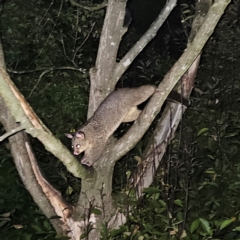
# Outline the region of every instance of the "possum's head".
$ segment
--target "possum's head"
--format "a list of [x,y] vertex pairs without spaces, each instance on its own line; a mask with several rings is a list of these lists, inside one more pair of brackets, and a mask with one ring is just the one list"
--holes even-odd
[[70,134],[65,134],[67,137],[72,139],[72,143],[73,153],[74,155],[78,155],[87,149],[89,145],[88,141],[87,141],[84,133],[80,131],[77,131],[74,135]]

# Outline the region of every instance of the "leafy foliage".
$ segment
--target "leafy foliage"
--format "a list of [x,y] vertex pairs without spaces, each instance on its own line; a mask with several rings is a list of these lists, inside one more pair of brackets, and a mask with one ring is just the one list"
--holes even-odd
[[[126,224],[117,230],[110,231],[106,225],[102,226],[102,239],[177,239],[181,238],[194,240],[207,239],[239,239],[240,223],[239,207],[240,185],[239,140],[240,123],[239,116],[239,81],[240,77],[238,69],[240,52],[239,7],[238,1],[233,1],[205,49],[192,98],[191,106],[184,117],[180,130],[169,148],[153,186],[145,190],[145,196],[139,203],[129,197],[123,197],[123,205],[132,206],[133,212]],[[89,85],[87,73],[78,69],[89,69],[94,64],[104,11],[92,12],[74,8],[68,2],[42,1],[25,1],[24,5],[19,1],[7,1],[3,12],[1,26],[7,66],[12,74],[12,78],[43,121],[55,134],[67,144],[68,140],[64,140],[63,133],[79,126],[86,119],[87,99]],[[55,234],[48,222],[38,209],[21,183],[8,152],[1,143],[0,152],[0,236],[6,239],[54,239]],[[165,38],[151,43],[130,68],[120,81],[119,87],[130,86],[152,82],[158,83],[174,62],[172,51],[174,43],[182,50],[184,44],[179,46],[179,42],[186,42],[184,31],[178,28],[178,33],[167,32]],[[67,199],[74,202],[80,189],[80,182],[72,177],[56,159],[47,153],[40,143],[32,139],[35,152],[48,179],[62,192]],[[114,175],[114,192],[120,199],[120,194],[125,195],[130,190],[123,188],[136,164],[134,159],[139,159],[151,135],[151,128],[144,138],[131,153],[117,163]],[[139,34],[136,23],[133,23],[133,33],[126,35],[119,54],[120,58],[129,49]],[[125,124],[122,128],[125,132],[129,125]],[[63,66],[74,68],[74,70],[63,68]],[[160,47],[159,42],[166,44]],[[25,70],[25,74],[18,73]]]

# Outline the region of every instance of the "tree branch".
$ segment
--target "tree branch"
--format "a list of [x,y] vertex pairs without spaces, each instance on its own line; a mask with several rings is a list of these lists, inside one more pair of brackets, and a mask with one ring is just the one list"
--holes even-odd
[[88,111],[88,118],[92,116],[94,112],[106,96],[114,89],[115,85],[111,80],[113,70],[116,64],[116,60],[119,46],[122,38],[126,31],[126,29],[123,25],[127,0],[123,1],[109,0],[106,13],[103,27],[102,32],[100,39],[97,57],[96,62],[94,67],[90,69],[90,79],[91,77],[90,93]]
[[112,150],[116,153],[115,162],[123,156],[137,144],[151,124],[153,120],[160,111],[163,104],[165,100],[176,84],[181,77],[189,68],[200,53],[203,47],[212,33],[219,20],[228,4],[229,4],[230,0],[220,0],[212,5],[207,14],[202,25],[194,38],[192,43],[189,43],[185,51],[159,85],[158,89],[152,97],[146,107],[141,114],[137,120],[126,134],[120,139]]
[[92,32],[95,25],[95,21],[92,25],[92,26],[88,34],[80,46],[78,46],[74,53],[72,61],[73,61],[74,63],[75,59],[77,53],[84,45],[89,38]]
[[29,158],[31,162],[32,168],[38,183],[41,186],[42,190],[50,202],[53,207],[55,211],[57,216],[61,217],[63,219],[61,219],[63,226],[62,226],[65,231],[69,231],[68,227],[66,223],[67,218],[69,218],[72,214],[72,206],[65,202],[66,201],[62,198],[61,194],[48,183],[43,176],[38,166],[36,159],[28,142],[25,142],[25,144]]
[[7,69],[8,72],[16,74],[24,74],[37,72],[42,71],[47,71],[47,72],[59,70],[69,70],[78,71],[82,73],[86,73],[86,69],[73,67],[63,66],[62,67],[52,68],[44,68],[32,70],[21,71],[17,71],[12,69]]
[[19,132],[25,129],[24,127],[20,126],[18,127],[17,127],[14,129],[13,129],[10,131],[4,134],[0,137],[0,142],[4,140],[6,138]]
[[[135,176],[130,180],[136,190],[138,197],[142,196],[143,189],[149,187],[153,180],[156,172],[163,156],[169,143],[174,136],[177,127],[182,118],[182,116],[186,109],[179,104],[174,104],[168,102],[164,110],[160,120],[157,125],[155,129],[153,134],[153,138],[148,144],[143,154],[144,161],[138,165],[136,173],[132,176]],[[180,93],[184,99],[188,99],[189,98],[194,84],[194,80],[196,76],[200,60],[201,55],[200,53],[189,69],[184,75],[181,80],[177,85],[174,90]],[[195,8],[196,8],[195,15],[193,20],[192,27],[189,39],[189,44],[193,40],[203,21],[212,3],[212,0],[204,0],[200,2],[197,2]]]
[[[159,165],[168,145],[173,138],[180,121],[182,120],[182,116],[187,108],[179,103],[168,102],[162,114],[161,118],[156,127],[154,131],[152,141],[150,141],[143,154],[144,161],[138,167],[136,173],[133,178],[131,182],[132,182],[137,193],[137,195],[139,198],[142,194],[143,189],[149,187],[153,180]],[[178,89],[180,92],[183,87],[183,98],[189,98],[193,85],[196,75],[200,60],[200,54],[191,66],[186,74],[185,73],[182,80],[183,84],[178,84]]]
[[[23,132],[18,132],[18,133],[10,137],[9,138],[10,147],[12,156],[18,172],[26,188],[29,192],[39,207],[43,212],[46,216],[48,218],[55,215],[53,208],[43,193],[34,176],[29,159],[27,155],[26,149],[24,143],[28,142],[29,143],[27,135]],[[14,129],[18,128],[16,123],[14,119],[7,108],[5,107],[4,102],[0,95],[0,121],[4,127],[6,131],[10,131]],[[60,223],[59,219],[50,219],[51,222],[55,229],[57,233],[61,235],[63,233],[59,223]],[[0,37],[0,68],[6,70],[4,55],[1,41]],[[15,150],[18,149],[18,151]]]
[[[32,196],[34,200],[46,216],[49,218],[56,215],[55,211],[43,193],[42,190],[38,184],[34,175],[26,149],[24,143],[27,142],[29,143],[27,135],[23,132],[20,132],[10,137],[9,136],[9,141],[12,155],[15,164],[20,177],[26,188]],[[6,131],[11,131],[11,129],[15,129],[17,126],[14,119],[4,105],[3,99],[0,96],[0,120],[4,127]],[[62,234],[62,230],[59,223],[59,219],[50,220],[56,230],[58,234]],[[18,151],[15,150],[18,149]]]
[[88,172],[76,159],[60,141],[54,137],[44,124],[40,120],[24,98],[10,79],[6,72],[2,69],[0,69],[0,94],[9,110],[14,117],[16,122],[20,122],[21,126],[25,128],[27,132],[33,136],[38,138],[49,151],[60,160],[61,160],[68,170],[70,172],[75,176],[81,178],[85,178]]
[[166,4],[156,19],[152,24],[150,28],[147,31],[140,39],[129,51],[116,66],[112,77],[112,81],[116,84],[117,82],[125,71],[126,71],[133,61],[149,42],[156,36],[157,32],[162,25],[165,21],[175,6],[176,6],[177,0],[167,0]]

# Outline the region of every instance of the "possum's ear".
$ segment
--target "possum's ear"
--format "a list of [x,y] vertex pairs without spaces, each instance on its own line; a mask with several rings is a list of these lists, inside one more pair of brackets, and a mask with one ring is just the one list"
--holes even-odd
[[79,131],[79,133],[78,131],[75,135],[77,138],[84,139],[85,137],[84,133]]
[[69,133],[65,133],[65,136],[69,138],[73,138],[73,134]]

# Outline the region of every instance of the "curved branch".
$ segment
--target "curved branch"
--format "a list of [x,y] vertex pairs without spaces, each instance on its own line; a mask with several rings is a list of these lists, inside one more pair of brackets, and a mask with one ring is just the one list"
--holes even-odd
[[[56,215],[56,214],[53,208],[42,191],[42,190],[38,184],[34,175],[26,149],[24,145],[25,142],[29,142],[28,138],[25,132],[20,132],[10,137],[9,136],[9,141],[11,149],[11,153],[18,172],[22,181],[34,200],[46,216],[48,218]],[[5,108],[4,103],[2,98],[0,96],[0,121],[3,125],[6,131],[11,131],[14,127],[14,130],[17,126],[14,120],[9,111]],[[59,223],[59,219],[53,219],[55,220],[50,220],[59,235],[60,234],[63,233]],[[18,151],[15,150],[18,149]]]
[[54,137],[50,131],[41,121],[18,90],[7,74],[3,69],[0,69],[0,94],[9,110],[14,118],[15,118],[16,122],[20,122],[21,126],[25,128],[27,133],[31,134],[33,137],[37,137],[43,144],[47,150],[48,150],[62,162],[73,175],[79,178],[85,178],[87,175],[87,171],[73,156],[68,150],[59,140]]
[[6,138],[19,132],[25,129],[24,127],[20,126],[18,127],[17,127],[4,134],[0,137],[0,142],[4,140]]
[[29,143],[25,141],[25,145],[27,150],[28,156],[30,160],[34,174],[35,174],[37,182],[38,182],[46,196],[55,210],[57,216],[61,217],[64,225],[66,225],[62,228],[67,229],[66,221],[72,214],[72,206],[65,201],[61,195],[61,193],[54,188],[46,181],[41,172],[38,166],[37,161]]
[[79,3],[78,3],[74,0],[70,0],[71,4],[74,6],[75,6],[91,11],[95,11],[100,10],[105,7],[106,7],[108,3],[107,0],[104,0],[101,4],[97,4],[90,6],[91,5],[86,5]]

